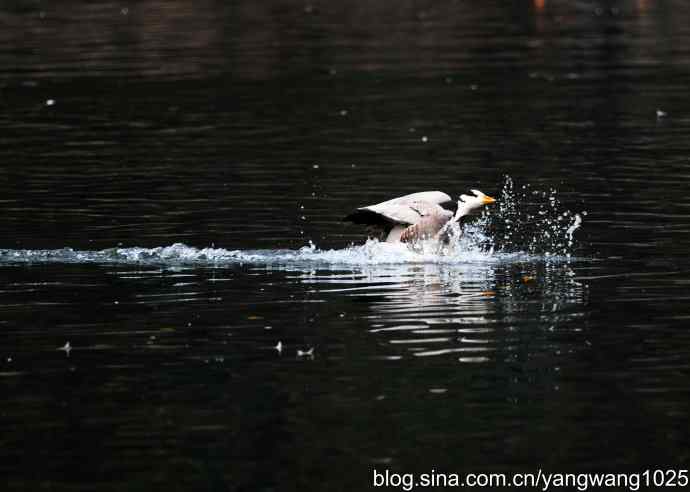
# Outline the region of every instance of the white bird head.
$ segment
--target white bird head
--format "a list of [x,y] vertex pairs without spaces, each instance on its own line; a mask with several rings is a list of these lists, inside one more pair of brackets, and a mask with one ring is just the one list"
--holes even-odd
[[496,202],[496,200],[478,190],[470,190],[473,195],[468,195],[464,194],[460,195],[458,202],[458,208],[453,220],[457,221],[464,216],[476,214],[482,207]]

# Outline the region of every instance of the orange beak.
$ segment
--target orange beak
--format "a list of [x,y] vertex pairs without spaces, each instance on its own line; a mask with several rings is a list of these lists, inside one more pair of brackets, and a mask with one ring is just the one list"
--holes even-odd
[[489,196],[484,196],[482,202],[484,205],[488,205],[496,202],[497,201],[493,198]]

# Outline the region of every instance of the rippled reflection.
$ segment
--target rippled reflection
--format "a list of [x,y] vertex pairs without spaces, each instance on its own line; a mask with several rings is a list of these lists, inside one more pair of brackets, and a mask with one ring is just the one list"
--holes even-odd
[[570,335],[582,331],[588,295],[587,284],[577,280],[573,267],[569,262],[543,261],[532,262],[471,263],[448,265],[434,263],[414,264],[370,265],[350,270],[308,270],[293,276],[322,298],[337,295],[366,300],[369,311],[370,333],[386,346],[385,355],[393,358],[453,355],[463,362],[482,362],[497,358],[508,359],[524,348],[520,343],[521,337],[536,333],[540,343],[533,344],[533,357],[543,350],[552,350],[565,340],[571,345]]

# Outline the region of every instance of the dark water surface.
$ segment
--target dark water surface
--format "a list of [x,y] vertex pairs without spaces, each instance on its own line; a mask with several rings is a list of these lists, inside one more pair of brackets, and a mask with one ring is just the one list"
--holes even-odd
[[[365,490],[371,487],[373,467],[399,472],[572,472],[688,468],[690,377],[690,9],[684,1],[546,2],[214,2],[2,2],[0,9],[0,351],[0,470],[7,490]],[[449,259],[362,244],[361,230],[339,222],[353,207],[424,189],[441,189],[455,196],[477,187],[501,201],[476,229],[484,244]],[[578,212],[584,221],[569,246],[566,233]],[[314,346],[313,357],[296,355]]]

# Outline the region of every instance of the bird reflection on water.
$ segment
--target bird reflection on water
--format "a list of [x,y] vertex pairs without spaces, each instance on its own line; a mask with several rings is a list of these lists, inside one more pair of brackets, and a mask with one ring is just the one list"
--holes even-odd
[[520,338],[528,332],[540,332],[544,337],[552,336],[556,345],[559,334],[582,332],[581,314],[588,299],[587,285],[577,280],[571,262],[539,260],[530,262],[476,262],[447,265],[438,263],[365,265],[347,271],[337,268],[303,272],[295,277],[312,287],[314,294],[326,297],[334,294],[366,299],[371,312],[369,319],[372,333],[387,346],[386,352],[391,358],[457,355],[461,362],[481,362],[497,358],[509,358],[518,347]]

